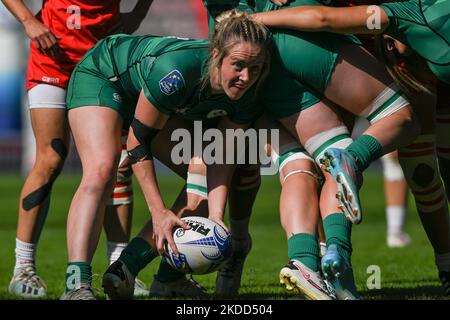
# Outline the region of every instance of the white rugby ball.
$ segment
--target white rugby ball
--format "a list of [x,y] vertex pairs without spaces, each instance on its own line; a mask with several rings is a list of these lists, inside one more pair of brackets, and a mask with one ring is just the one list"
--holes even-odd
[[169,245],[166,245],[166,250],[167,256],[163,258],[175,269],[185,273],[196,274],[207,274],[218,270],[222,265],[231,255],[231,235],[219,224],[207,218],[195,216],[181,218],[191,227],[188,231],[180,227],[176,229],[173,234],[174,241],[180,254],[179,257],[175,255]]

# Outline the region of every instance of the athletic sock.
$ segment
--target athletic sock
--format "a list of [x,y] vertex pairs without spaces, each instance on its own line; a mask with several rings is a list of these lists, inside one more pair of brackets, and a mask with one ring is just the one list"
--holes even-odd
[[405,216],[406,208],[402,206],[389,206],[386,208],[387,224],[387,230],[388,234],[398,234],[402,232],[403,232]]
[[37,244],[30,243],[24,242],[16,238],[16,249],[15,247],[16,262],[14,270],[14,275],[18,274],[20,270],[26,267],[35,267],[35,257],[37,246]]
[[356,160],[358,167],[358,171],[362,172],[375,160],[382,156],[382,147],[380,143],[373,137],[369,135],[362,135],[349,145],[346,149]]
[[65,292],[75,289],[79,288],[80,284],[91,284],[92,278],[92,268],[88,262],[68,262],[66,272],[66,285]]
[[170,282],[175,281],[184,277],[186,275],[185,274],[175,269],[169,265],[166,261],[162,259],[157,273],[155,277],[158,281],[163,282]]
[[117,260],[120,256],[123,250],[127,247],[128,243],[115,242],[107,241],[107,254],[108,260],[110,265]]
[[122,252],[118,260],[122,261],[127,267],[130,272],[136,277],[138,273],[154,259],[158,254],[152,247],[149,243],[142,238],[138,237],[132,239],[128,245]]
[[304,264],[309,268],[316,272],[319,271],[320,255],[319,257],[320,250],[318,242],[318,238],[316,235],[304,233],[299,233],[291,236],[288,240],[288,256],[289,260],[295,260],[299,261]]
[[327,248],[332,244],[335,244],[339,253],[346,261],[350,263],[351,256],[352,252],[351,239],[351,235],[352,223],[346,219],[344,213],[334,213],[327,216],[323,221],[323,225],[326,238]]

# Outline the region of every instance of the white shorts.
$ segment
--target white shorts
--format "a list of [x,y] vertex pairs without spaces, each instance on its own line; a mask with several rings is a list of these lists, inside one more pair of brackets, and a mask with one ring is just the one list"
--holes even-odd
[[30,109],[39,108],[51,108],[66,109],[66,90],[62,88],[56,86],[45,84],[39,84],[31,88],[28,92],[29,106]]

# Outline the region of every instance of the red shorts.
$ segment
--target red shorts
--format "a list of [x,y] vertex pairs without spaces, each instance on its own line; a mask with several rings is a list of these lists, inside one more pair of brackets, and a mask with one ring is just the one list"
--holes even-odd
[[59,54],[54,58],[38,51],[33,43],[30,43],[30,53],[27,72],[27,91],[38,84],[43,83],[66,88],[72,71],[78,62],[86,52],[90,48],[99,40],[105,37],[119,24],[120,18],[120,0],[48,0],[44,2],[43,7],[37,18],[41,21],[58,37]]

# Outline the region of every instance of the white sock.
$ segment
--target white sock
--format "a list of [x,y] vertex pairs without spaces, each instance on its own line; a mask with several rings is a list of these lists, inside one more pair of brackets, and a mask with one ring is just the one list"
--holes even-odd
[[403,232],[405,218],[406,208],[402,206],[389,206],[386,208],[387,224],[387,228],[388,234],[397,234]]
[[109,261],[109,265],[110,265],[114,262],[117,261],[120,256],[122,252],[128,244],[128,243],[113,242],[107,241],[107,256]]
[[35,267],[35,253],[36,255],[37,244],[30,243],[24,242],[16,238],[16,249],[15,247],[16,262],[14,270],[14,275],[16,275],[20,269],[26,267],[30,266]]
[[450,251],[449,253],[441,254],[439,254],[435,253],[435,260],[437,267],[439,271],[443,271],[450,272]]
[[249,230],[249,223],[250,217],[242,219],[236,220],[230,218],[230,221],[231,233],[234,240],[244,240],[248,238]]

